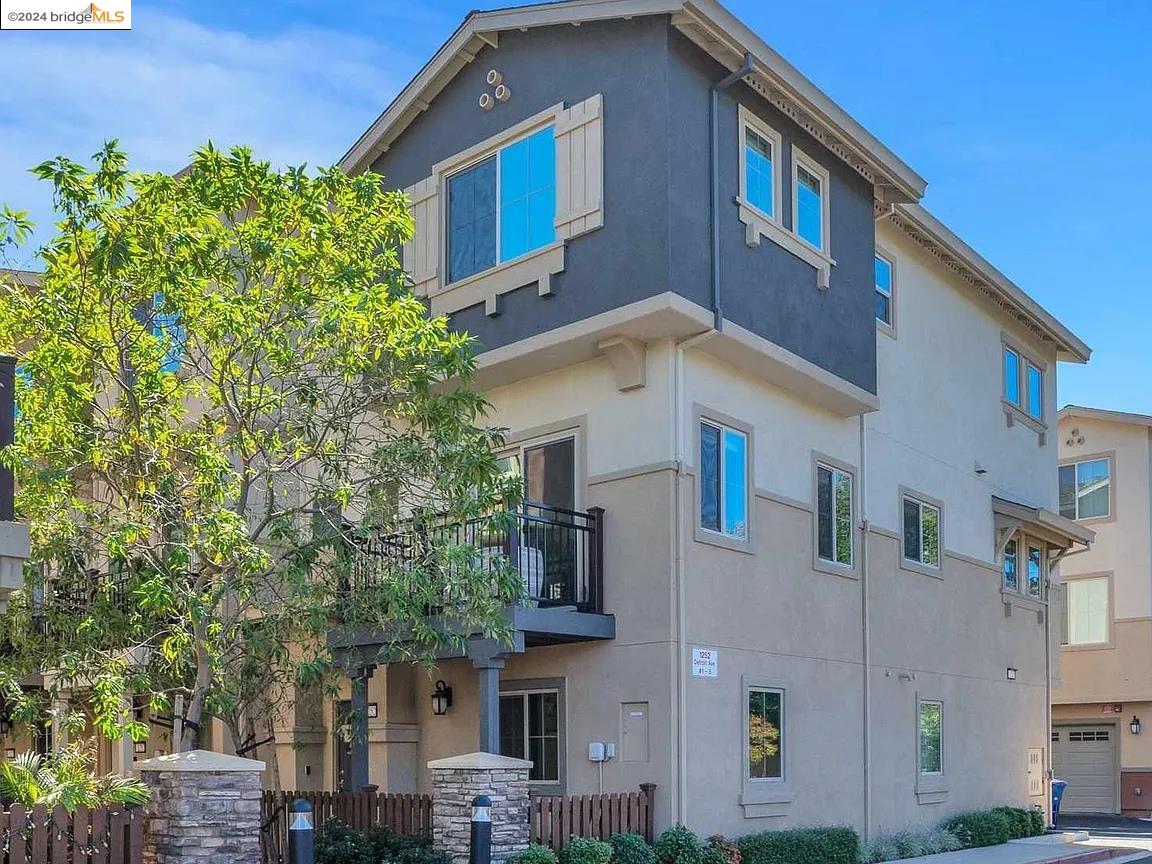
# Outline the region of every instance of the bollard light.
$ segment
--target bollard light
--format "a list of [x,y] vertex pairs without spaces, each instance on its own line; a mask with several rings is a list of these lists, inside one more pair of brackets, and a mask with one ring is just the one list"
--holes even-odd
[[297,799],[290,805],[289,814],[288,835],[290,864],[315,864],[314,827],[313,808],[307,800]]
[[469,864],[491,864],[491,834],[492,830],[491,813],[491,799],[486,795],[479,795],[473,798],[471,806],[471,824],[469,858]]

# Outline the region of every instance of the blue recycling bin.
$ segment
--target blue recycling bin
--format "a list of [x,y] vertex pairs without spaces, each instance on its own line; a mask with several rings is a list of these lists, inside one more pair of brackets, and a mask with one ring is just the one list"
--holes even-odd
[[1052,792],[1052,811],[1053,827],[1055,827],[1058,821],[1062,798],[1067,786],[1067,782],[1059,779],[1053,779],[1051,784]]

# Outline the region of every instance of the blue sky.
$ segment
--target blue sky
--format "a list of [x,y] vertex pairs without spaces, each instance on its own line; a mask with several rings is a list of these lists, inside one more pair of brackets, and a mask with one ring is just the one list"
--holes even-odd
[[[926,4],[919,0],[806,0],[801,4],[728,0],[729,7],[929,181],[925,205],[1094,347],[1089,366],[1061,365],[1059,400],[1152,414],[1152,293],[1145,261],[1152,233],[1152,71],[1146,58],[1152,39],[1152,3],[1055,0],[989,0]],[[134,31],[101,33],[0,33],[6,73],[0,93],[0,201],[28,209],[43,223],[49,216],[49,196],[24,169],[57,153],[84,158],[106,137],[120,137],[138,166],[177,169],[196,145],[211,136],[218,144],[247,143],[276,162],[334,162],[477,2],[473,0],[380,0],[344,3],[134,0]]]

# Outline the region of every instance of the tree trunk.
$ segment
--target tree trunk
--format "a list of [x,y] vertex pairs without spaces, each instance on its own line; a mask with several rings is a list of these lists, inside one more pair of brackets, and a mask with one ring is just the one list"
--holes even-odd
[[198,641],[197,654],[197,664],[195,682],[191,695],[185,710],[183,733],[181,740],[178,744],[178,752],[185,752],[196,749],[200,740],[200,725],[203,719],[203,705],[213,681],[213,672],[209,655],[205,646],[206,634],[201,634],[202,624],[195,627],[195,637]]

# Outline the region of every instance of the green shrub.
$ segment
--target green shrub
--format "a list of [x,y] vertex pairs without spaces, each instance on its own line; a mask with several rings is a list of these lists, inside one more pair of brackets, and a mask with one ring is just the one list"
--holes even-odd
[[984,810],[960,814],[948,820],[943,827],[954,834],[967,849],[1002,844],[1013,838],[1012,823],[1007,815],[999,810]]
[[315,839],[316,864],[449,864],[449,857],[443,852],[432,848],[430,838],[400,835],[383,826],[361,831],[350,827],[338,819],[327,819],[316,832]]
[[843,827],[819,827],[814,828],[773,831],[745,836],[738,841],[744,864],[858,864],[860,854],[859,839],[854,829]]
[[1029,810],[1030,822],[1030,834],[1027,836],[1039,836],[1044,834],[1047,829],[1046,821],[1043,810],[1038,805],[1033,807]]
[[[611,836],[608,841],[612,848],[612,864],[657,864],[656,854],[641,835],[619,833]],[[546,864],[546,862],[530,862],[530,864]]]
[[611,845],[599,840],[581,837],[572,837],[569,844],[564,853],[564,864],[609,864],[613,850]]
[[860,864],[872,864],[959,850],[962,846],[959,840],[948,831],[939,829],[928,831],[907,831],[872,838],[869,842],[862,844],[860,855]]
[[703,847],[701,853],[701,860],[702,864],[726,864],[726,858],[722,849],[716,846],[710,844]]
[[872,839],[861,844],[859,861],[863,864],[877,864],[900,859],[900,852],[895,837],[891,835],[883,835]]
[[703,864],[703,854],[700,842],[696,834],[680,824],[664,831],[655,842],[653,848],[659,864]]
[[375,864],[372,851],[364,835],[348,826],[340,820],[329,818],[315,832],[314,844],[316,864]]
[[558,859],[554,851],[547,846],[540,844],[530,844],[525,850],[507,858],[508,864],[558,864]]

